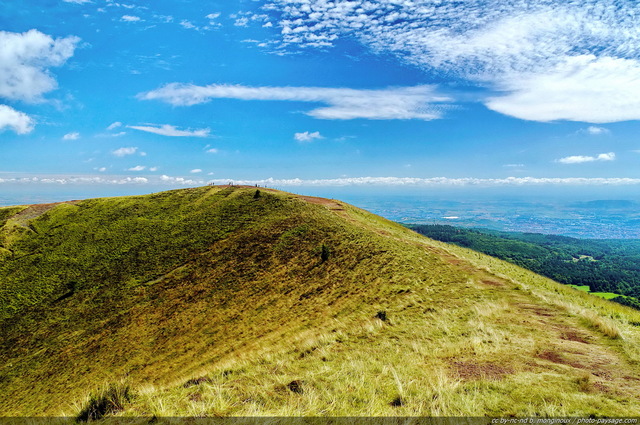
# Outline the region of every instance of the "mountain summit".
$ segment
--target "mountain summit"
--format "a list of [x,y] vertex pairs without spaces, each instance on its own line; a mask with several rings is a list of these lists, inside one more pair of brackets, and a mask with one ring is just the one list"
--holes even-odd
[[488,256],[428,239],[392,222],[339,201],[297,195],[261,188],[220,186],[177,190],[149,195],[0,208],[0,412],[1,416],[73,415],[82,420],[112,415],[161,416],[257,415],[366,416],[640,415],[640,312],[593,297]]

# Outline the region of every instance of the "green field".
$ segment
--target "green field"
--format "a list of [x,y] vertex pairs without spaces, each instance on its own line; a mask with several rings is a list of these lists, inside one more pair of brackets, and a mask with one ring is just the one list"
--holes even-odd
[[603,292],[592,292],[590,291],[590,287],[585,285],[581,286],[573,285],[567,285],[569,286],[580,291],[588,293],[592,295],[600,297],[604,299],[608,299],[609,300],[621,296],[618,294]]

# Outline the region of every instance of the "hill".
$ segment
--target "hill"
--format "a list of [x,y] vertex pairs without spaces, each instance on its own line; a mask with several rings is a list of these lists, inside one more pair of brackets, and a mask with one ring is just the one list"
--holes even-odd
[[640,312],[584,294],[500,260],[426,238],[397,224],[338,201],[299,196],[266,189],[227,187],[204,187],[131,197],[98,199],[0,209],[2,260],[0,267],[0,415],[76,415],[81,420],[110,415],[141,416],[307,415],[332,416],[374,415],[395,416],[434,415],[640,415]]

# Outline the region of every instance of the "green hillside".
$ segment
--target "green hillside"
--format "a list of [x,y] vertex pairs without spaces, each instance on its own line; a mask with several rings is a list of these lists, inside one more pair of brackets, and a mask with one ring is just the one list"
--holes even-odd
[[0,255],[0,416],[69,415],[87,419],[110,415],[138,416],[367,415],[400,416],[431,415],[640,415],[640,312],[574,290],[500,260],[426,238],[399,225],[340,202],[256,188],[204,187],[148,195],[0,209]]
[[640,309],[640,240],[619,240],[579,239],[563,236],[528,233],[504,232],[497,231],[460,228],[446,225],[408,225],[414,230],[426,236],[440,241],[454,243],[505,260],[562,283],[586,288],[592,292],[610,298],[618,296],[615,301]]

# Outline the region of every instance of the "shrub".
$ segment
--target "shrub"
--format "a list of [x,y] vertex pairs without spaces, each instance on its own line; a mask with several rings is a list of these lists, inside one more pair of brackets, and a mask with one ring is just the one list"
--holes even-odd
[[100,419],[118,412],[124,410],[125,404],[131,401],[133,397],[133,391],[128,384],[120,383],[107,385],[101,389],[96,393],[89,395],[76,418],[77,421],[85,422]]
[[321,248],[321,261],[324,262],[328,260],[330,253],[329,249],[324,243]]

